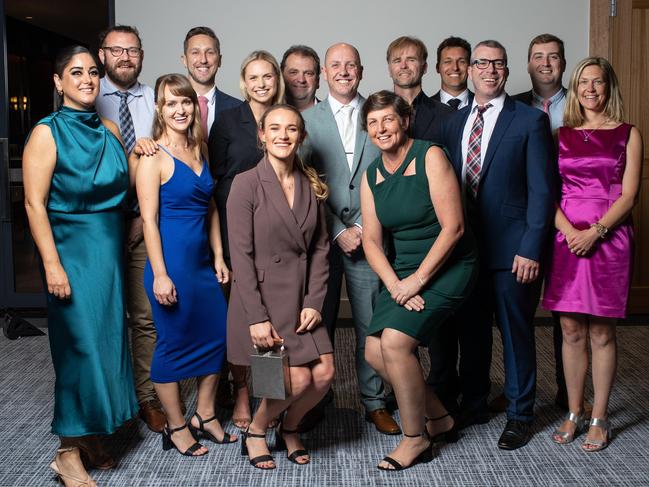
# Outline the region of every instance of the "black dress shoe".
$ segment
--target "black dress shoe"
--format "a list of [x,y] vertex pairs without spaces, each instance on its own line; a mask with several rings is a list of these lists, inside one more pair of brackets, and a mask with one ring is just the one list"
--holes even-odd
[[498,448],[506,450],[514,450],[524,446],[528,443],[532,435],[531,423],[510,419],[507,422],[503,432],[498,442]]

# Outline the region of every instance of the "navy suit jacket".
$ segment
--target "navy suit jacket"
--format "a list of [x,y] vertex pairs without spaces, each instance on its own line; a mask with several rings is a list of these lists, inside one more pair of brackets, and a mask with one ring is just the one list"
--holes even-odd
[[452,108],[438,101],[433,100],[426,95],[422,90],[413,101],[413,108],[415,111],[415,116],[410,129],[410,136],[415,139],[440,142],[442,131],[442,126],[446,117],[455,112]]
[[[556,161],[548,116],[541,111],[514,100],[507,96],[489,141],[481,172],[477,197],[466,196],[468,219],[472,224],[478,239],[482,264],[490,269],[510,269],[515,255],[542,262],[554,216],[556,184]],[[452,115],[444,126],[444,142],[451,154],[451,160],[457,175],[461,178],[463,162],[462,153],[462,139],[463,131],[471,109],[471,104]]]

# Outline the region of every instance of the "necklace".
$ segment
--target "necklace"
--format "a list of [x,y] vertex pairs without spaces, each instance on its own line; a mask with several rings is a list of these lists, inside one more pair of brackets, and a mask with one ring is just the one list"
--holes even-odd
[[609,121],[609,120],[610,119],[606,118],[596,127],[588,131],[584,129],[581,129],[583,141],[586,143],[588,143],[591,136],[595,131],[599,129]]

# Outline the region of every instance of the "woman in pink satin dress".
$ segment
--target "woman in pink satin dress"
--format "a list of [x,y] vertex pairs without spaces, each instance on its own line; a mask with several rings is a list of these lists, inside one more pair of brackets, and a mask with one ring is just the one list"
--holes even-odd
[[559,156],[559,169],[562,185],[561,201],[556,211],[555,224],[557,231],[553,244],[552,257],[546,279],[543,307],[559,313],[563,334],[563,357],[570,412],[551,438],[558,444],[569,443],[587,428],[583,409],[584,389],[588,365],[588,340],[592,351],[592,371],[594,394],[593,410],[586,438],[581,446],[584,451],[591,452],[605,448],[611,439],[607,412],[616,366],[616,320],[625,317],[631,276],[633,251],[633,233],[631,213],[639,191],[642,153],[642,139],[638,129],[624,122],[623,106],[617,78],[610,64],[603,58],[589,57],[579,63],[570,80],[564,123],[558,134]]

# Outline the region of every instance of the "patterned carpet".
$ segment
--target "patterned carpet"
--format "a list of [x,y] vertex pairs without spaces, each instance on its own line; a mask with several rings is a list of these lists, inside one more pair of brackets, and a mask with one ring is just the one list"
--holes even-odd
[[[506,453],[495,446],[505,421],[503,413],[486,425],[474,426],[463,431],[459,442],[436,449],[433,462],[398,473],[385,473],[374,468],[377,462],[399,439],[378,434],[363,418],[355,390],[352,352],[353,330],[341,329],[337,334],[337,373],[334,404],[327,410],[327,420],[305,438],[305,445],[311,450],[313,461],[309,466],[295,466],[278,453],[278,468],[270,473],[253,469],[239,453],[239,444],[222,446],[209,443],[210,454],[200,459],[182,457],[173,451],[162,452],[160,436],[149,432],[140,421],[126,427],[112,439],[111,447],[123,456],[117,469],[105,472],[93,471],[93,476],[102,487],[151,486],[283,486],[458,486],[649,486],[649,472],[647,468],[649,428],[646,412],[649,408],[649,383],[645,377],[649,366],[649,328],[644,326],[619,327],[620,362],[611,407],[614,441],[608,449],[594,454],[582,453],[578,442],[564,446],[555,445],[548,437],[561,416],[551,403],[554,396],[551,327],[537,327],[539,378],[535,436],[526,448]],[[49,433],[53,400],[53,374],[46,337],[28,338],[12,341],[0,336],[0,440],[3,452],[0,464],[0,487],[56,485],[48,467],[58,440]],[[500,345],[495,341],[493,375],[496,390],[502,382]],[[227,431],[235,430],[228,418],[224,418]],[[189,398],[187,407],[191,412],[193,398]]]

